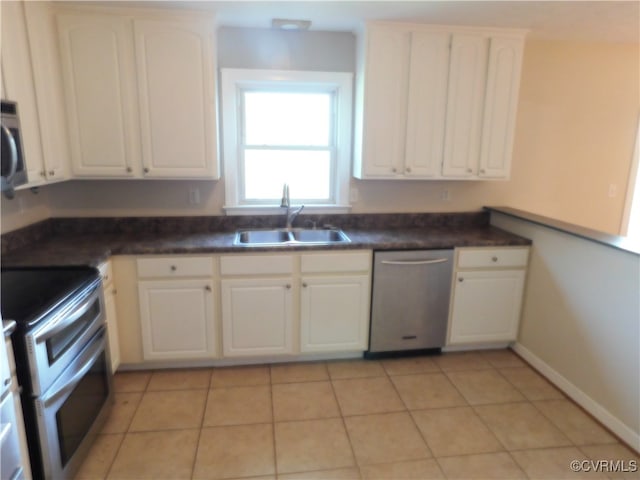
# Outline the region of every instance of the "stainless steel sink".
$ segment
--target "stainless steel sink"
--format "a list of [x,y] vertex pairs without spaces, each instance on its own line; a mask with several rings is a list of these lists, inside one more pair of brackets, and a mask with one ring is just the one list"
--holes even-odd
[[350,241],[346,235],[340,230],[330,229],[332,230],[310,229],[304,229],[300,230],[295,230],[292,232],[295,240],[302,243],[344,243]]
[[350,240],[342,230],[336,229],[277,229],[273,230],[249,230],[237,231],[234,243],[236,245],[249,247],[254,246],[321,245],[341,243],[350,243]]
[[255,244],[253,245],[274,244],[284,243],[291,240],[290,234],[291,233],[285,230],[245,230],[237,233],[235,243],[239,244],[248,245]]

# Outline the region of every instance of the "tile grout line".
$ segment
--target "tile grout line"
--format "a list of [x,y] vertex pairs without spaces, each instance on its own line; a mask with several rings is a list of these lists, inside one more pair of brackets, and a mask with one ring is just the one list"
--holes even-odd
[[211,389],[211,385],[213,374],[213,368],[212,368],[209,376],[208,385],[206,392],[202,414],[200,424],[200,428],[198,429],[198,433],[194,455],[191,467],[191,471],[190,478],[192,479],[194,478],[200,446],[204,428],[204,424],[208,403],[210,393]]
[[273,446],[272,446],[274,473],[275,478],[277,478],[279,472],[278,471],[277,447],[276,444],[276,430],[275,407],[273,387],[273,379],[272,370],[273,364],[269,364],[268,368],[269,378],[269,388],[271,404],[271,419],[272,441]]
[[334,399],[338,407],[341,422],[348,440],[353,461],[356,469],[358,473],[359,478],[362,479],[362,474],[359,463],[355,454],[355,450],[352,441],[351,436],[347,427],[346,422],[343,411],[335,391],[333,380],[334,380],[331,375],[329,367],[325,364],[329,378],[329,382]]

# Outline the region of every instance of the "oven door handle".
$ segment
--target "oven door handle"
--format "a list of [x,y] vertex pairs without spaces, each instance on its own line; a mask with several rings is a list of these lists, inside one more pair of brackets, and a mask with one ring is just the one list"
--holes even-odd
[[101,330],[94,338],[101,337],[99,341],[92,343],[90,356],[83,363],[73,375],[72,377],[67,380],[63,386],[43,400],[44,406],[48,408],[53,404],[61,397],[72,391],[90,369],[95,361],[103,352],[106,346],[105,335],[106,331],[104,326]]
[[58,320],[53,323],[49,323],[43,330],[37,333],[34,337],[35,343],[42,343],[54,336],[74,322],[90,309],[99,294],[99,290],[97,289],[84,301],[74,309],[74,311],[63,317],[61,316]]

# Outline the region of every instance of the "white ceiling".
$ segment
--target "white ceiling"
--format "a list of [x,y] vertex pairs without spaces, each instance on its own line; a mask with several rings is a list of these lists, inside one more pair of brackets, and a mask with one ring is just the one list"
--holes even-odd
[[[302,19],[312,20],[312,30],[353,31],[365,20],[385,20],[439,24],[527,28],[531,31],[530,36],[537,38],[634,43],[640,43],[640,0],[624,1],[482,1],[433,1],[429,0],[399,1],[253,1],[215,1],[176,1],[164,2],[180,8],[197,8],[217,11],[219,25],[243,27],[270,28],[272,18]],[[157,2],[143,2],[147,6]]]

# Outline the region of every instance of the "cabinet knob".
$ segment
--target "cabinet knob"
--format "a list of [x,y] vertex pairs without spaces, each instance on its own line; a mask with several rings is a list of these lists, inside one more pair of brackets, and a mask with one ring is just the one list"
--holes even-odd
[[473,173],[473,170],[471,168],[467,168],[467,173]]
[[406,167],[406,172],[409,173],[411,172],[411,168],[410,167]]
[[206,285],[205,288],[205,289],[207,292],[211,292],[212,290],[211,286],[210,285]]
[[498,257],[496,256],[494,256],[491,258],[492,262],[496,262],[498,261]]
[[46,172],[47,171],[43,170],[41,171],[40,172],[40,176],[45,177],[46,177]]
[[175,265],[171,265],[170,267],[171,271],[175,271],[174,272],[177,270],[177,266]]
[[112,291],[113,295],[116,295],[117,293],[117,289],[114,288]]
[[53,176],[55,175],[55,171],[51,170],[48,172],[49,176]]
[[126,170],[127,173],[131,173],[132,172],[132,168],[131,167],[127,167]]
[[149,168],[145,167],[143,170],[145,174],[148,173],[149,173]]
[[303,288],[307,288],[308,284],[305,282],[302,283]]
[[485,174],[485,172],[486,174],[485,169],[481,169],[480,172],[481,174]]
[[464,278],[463,277],[459,277],[458,280],[458,282],[463,282],[464,280]]
[[286,284],[286,289],[291,289],[291,284]]
[[397,171],[398,170],[394,167],[391,169],[392,173],[396,173]]

